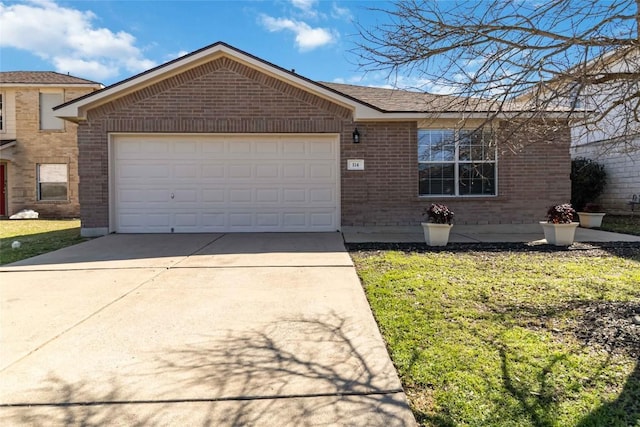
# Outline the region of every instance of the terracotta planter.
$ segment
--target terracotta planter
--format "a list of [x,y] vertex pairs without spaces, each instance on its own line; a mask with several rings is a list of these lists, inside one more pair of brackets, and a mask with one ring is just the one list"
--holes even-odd
[[584,212],[578,212],[580,226],[584,228],[596,228],[601,227],[602,221],[606,213]]
[[453,225],[451,224],[422,223],[421,223],[427,245],[432,246],[446,246],[448,242],[449,238],[450,231]]
[[540,222],[544,232],[545,238],[549,244],[557,246],[570,246],[574,241],[575,231],[580,222],[574,222],[566,224],[557,224],[549,223],[545,221]]

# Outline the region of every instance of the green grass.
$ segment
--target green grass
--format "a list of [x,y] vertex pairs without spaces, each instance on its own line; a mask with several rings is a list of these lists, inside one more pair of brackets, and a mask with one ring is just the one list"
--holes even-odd
[[[0,220],[0,265],[6,264],[72,245],[87,240],[80,236],[80,220],[50,220],[38,219],[36,220]],[[21,242],[21,248],[13,249],[11,245],[16,240]]]
[[626,259],[612,255],[586,256],[564,252],[540,253],[476,252],[405,253],[393,251],[352,254],[368,298],[406,391],[413,411],[422,426],[640,426],[640,367],[632,354],[621,351],[610,351],[580,338],[582,332],[599,333],[594,323],[585,321],[585,309],[593,306],[630,304],[640,311],[640,253]]
[[640,235],[640,212],[632,216],[605,215],[601,228],[602,230],[636,235]]

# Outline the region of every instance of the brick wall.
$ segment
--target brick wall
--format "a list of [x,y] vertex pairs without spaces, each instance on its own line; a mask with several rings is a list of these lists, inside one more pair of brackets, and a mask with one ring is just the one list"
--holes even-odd
[[[225,58],[210,62],[89,111],[88,120],[79,126],[82,227],[91,228],[108,227],[108,133],[113,132],[251,133],[341,133],[341,205],[343,225],[400,225],[417,224],[421,219],[421,211],[435,199],[418,198],[417,149],[417,123],[411,122],[353,123],[349,110],[233,61]],[[460,223],[497,223],[532,222],[543,218],[548,204],[570,200],[568,130],[554,137],[563,141],[558,145],[547,144],[549,136],[526,131],[532,138],[517,156],[506,151],[500,162],[500,196],[493,198],[445,199],[446,203],[456,210]],[[365,171],[346,171],[346,159],[365,159]],[[361,144],[353,144],[351,133],[356,125],[361,135]]]
[[[498,185],[498,197],[418,197],[417,148],[417,129],[415,123],[391,123],[357,124],[362,140],[361,144],[343,145],[342,152],[343,158],[360,158],[365,160],[365,171],[346,171],[346,160],[342,169],[342,201],[343,225],[413,225],[421,221],[423,210],[434,202],[446,203],[456,214],[456,223],[467,224],[533,223],[544,219],[547,208],[553,204],[570,202],[570,183],[569,128],[558,123],[548,127],[536,123],[516,130],[511,126],[504,126],[499,130]],[[347,129],[342,140],[347,140],[351,129]]]
[[89,111],[88,120],[79,126],[79,144],[81,148],[79,163],[81,181],[80,190],[82,226],[88,228],[108,227],[108,133],[115,132],[222,133],[340,133],[349,121],[350,112],[342,107],[228,59],[222,58],[205,64]]
[[[45,218],[49,217],[62,218],[78,217],[80,213],[78,191],[79,180],[77,166],[78,154],[76,125],[65,121],[64,130],[40,130],[39,105],[39,88],[20,88],[15,91],[15,120],[17,144],[11,148],[11,160],[8,164],[8,214],[11,215],[23,209],[33,209]],[[37,187],[36,166],[42,163],[63,163],[68,165],[68,201],[37,201]],[[65,102],[74,99],[91,91],[89,88],[64,88]]]

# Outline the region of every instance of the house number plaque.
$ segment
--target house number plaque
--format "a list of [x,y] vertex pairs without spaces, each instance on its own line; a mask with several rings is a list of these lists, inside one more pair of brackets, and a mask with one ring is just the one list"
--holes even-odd
[[364,170],[364,159],[350,159],[348,160],[347,161],[347,170]]

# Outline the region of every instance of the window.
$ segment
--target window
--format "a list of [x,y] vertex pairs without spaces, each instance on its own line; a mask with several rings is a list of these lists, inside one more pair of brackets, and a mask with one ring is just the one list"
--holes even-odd
[[37,167],[37,196],[39,201],[66,201],[68,192],[68,164],[39,164]]
[[419,189],[419,195],[469,196],[478,195],[496,195],[496,146],[492,142],[491,133],[480,130],[428,130],[420,129],[418,133]]
[[54,115],[53,107],[62,104],[64,101],[64,94],[61,92],[57,93],[40,93],[40,130],[64,130],[64,121]]
[[5,118],[4,111],[4,98],[2,93],[0,93],[0,131],[4,131],[5,130],[4,125],[4,116]]

